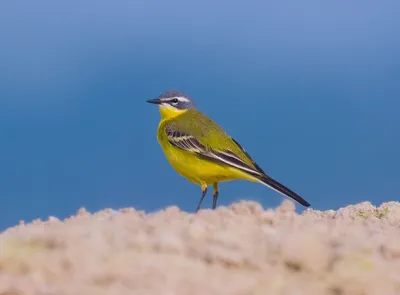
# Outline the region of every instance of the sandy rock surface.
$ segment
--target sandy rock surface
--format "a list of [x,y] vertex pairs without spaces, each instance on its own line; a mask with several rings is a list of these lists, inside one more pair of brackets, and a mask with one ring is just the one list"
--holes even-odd
[[285,200],[279,208],[264,210],[259,203],[243,201],[228,207],[220,207],[215,210],[203,210],[196,214],[184,213],[175,207],[149,214],[129,208],[118,211],[106,210],[91,214],[82,209],[75,216],[63,221],[53,217],[44,222],[39,221],[10,228],[0,234],[0,295],[40,294],[55,295],[149,294],[166,295],[174,294],[203,295],[245,294],[322,295],[400,294],[400,202],[390,202],[374,208],[368,201],[334,211],[319,211],[308,209],[300,215],[295,213],[293,203]]

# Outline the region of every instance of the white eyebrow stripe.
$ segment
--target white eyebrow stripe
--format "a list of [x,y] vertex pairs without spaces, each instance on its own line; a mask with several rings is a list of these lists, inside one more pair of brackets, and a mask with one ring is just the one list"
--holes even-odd
[[189,99],[188,99],[185,97],[176,97],[179,101],[184,102],[190,102]]

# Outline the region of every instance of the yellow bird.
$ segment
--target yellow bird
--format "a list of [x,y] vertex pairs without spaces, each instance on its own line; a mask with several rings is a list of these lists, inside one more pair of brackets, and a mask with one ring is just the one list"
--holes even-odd
[[202,193],[196,209],[198,211],[207,192],[208,185],[213,185],[213,202],[212,209],[216,208],[218,196],[218,183],[233,180],[246,180],[263,184],[292,199],[307,207],[311,205],[297,194],[277,181],[268,176],[252,159],[242,146],[206,115],[196,109],[194,101],[188,96],[180,91],[168,90],[156,98],[146,102],[159,105],[161,120],[158,127],[157,138],[169,162],[176,171],[191,182],[201,186]]

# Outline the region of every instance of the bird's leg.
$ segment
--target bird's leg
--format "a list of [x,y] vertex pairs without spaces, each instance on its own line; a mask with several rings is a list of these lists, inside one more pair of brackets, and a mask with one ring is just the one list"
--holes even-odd
[[216,207],[219,194],[218,187],[218,183],[214,183],[213,188],[213,204],[212,209],[215,209]]
[[202,203],[207,192],[207,186],[206,184],[202,184],[201,187],[202,191],[202,195],[200,200],[197,206],[196,211],[197,212],[199,211]]

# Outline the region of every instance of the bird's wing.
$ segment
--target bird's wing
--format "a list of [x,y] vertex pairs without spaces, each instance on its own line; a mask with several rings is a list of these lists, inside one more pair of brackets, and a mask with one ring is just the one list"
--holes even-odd
[[197,115],[200,113],[191,113],[196,117],[185,118],[185,122],[173,120],[166,124],[165,128],[168,140],[172,145],[185,151],[193,153],[202,158],[222,164],[234,167],[256,177],[263,176],[265,173],[251,158],[245,150],[232,138],[228,135],[215,123],[207,117]]
[[236,168],[254,177],[263,184],[295,200],[301,204],[307,207],[311,205],[299,195],[277,181],[267,175],[252,159],[243,147],[235,140],[227,134],[214,122],[208,117],[197,111],[187,111],[186,114],[181,115],[177,118],[168,122],[165,129],[168,140],[172,145],[185,151],[193,153],[204,159]]

